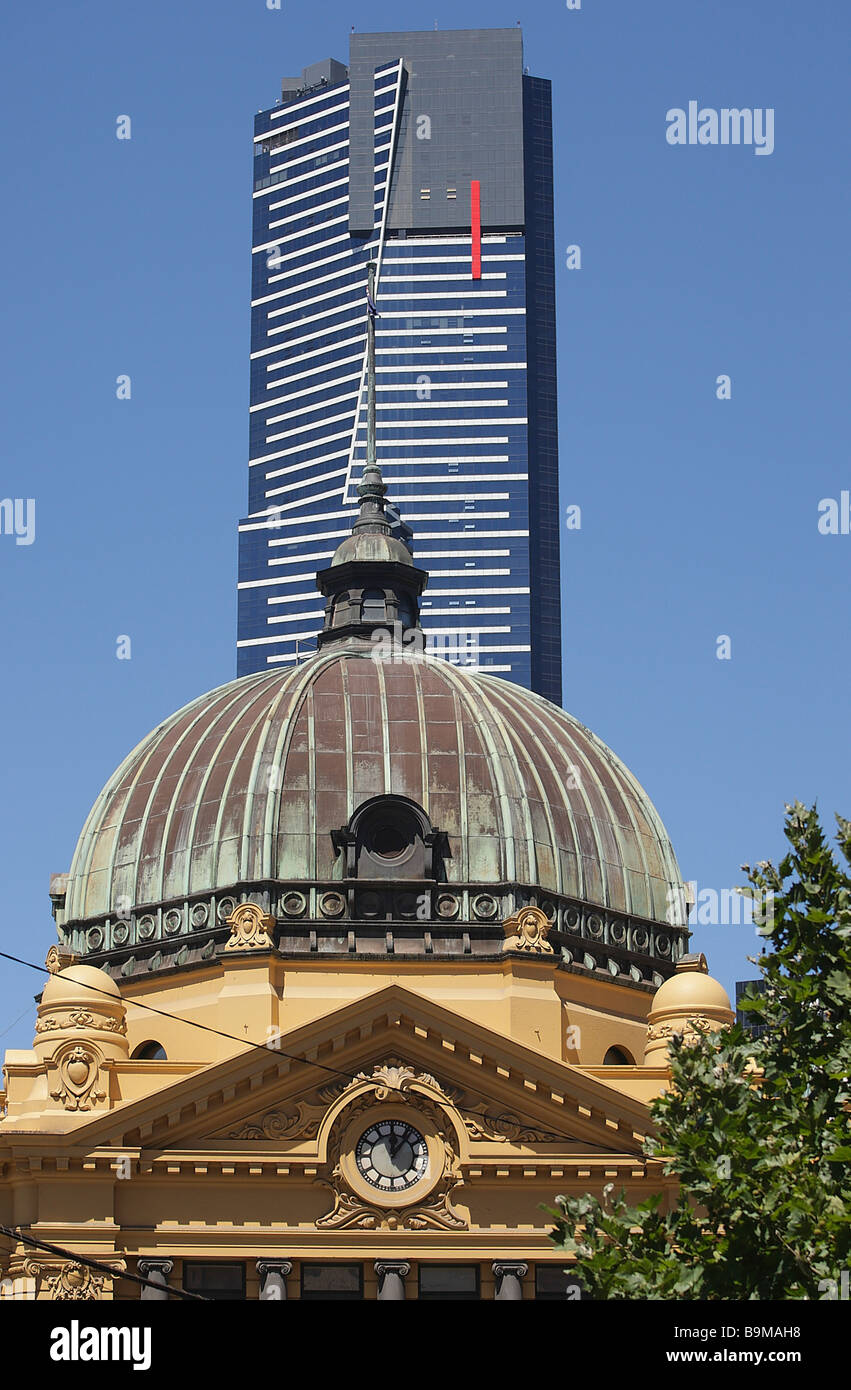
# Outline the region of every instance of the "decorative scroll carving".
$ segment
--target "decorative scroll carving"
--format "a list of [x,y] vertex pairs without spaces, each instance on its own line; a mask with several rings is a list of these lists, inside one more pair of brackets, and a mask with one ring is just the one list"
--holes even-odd
[[[426,1197],[405,1208],[386,1209],[375,1203],[368,1203],[346,1186],[339,1162],[339,1139],[336,1148],[336,1160],[329,1180],[320,1180],[324,1186],[330,1187],[334,1197],[334,1206],[330,1212],[316,1220],[316,1225],[325,1229],[412,1230],[467,1230],[469,1225],[451,1206],[451,1194],[463,1183],[463,1175],[456,1155],[448,1142],[443,1140],[444,1161],[442,1175]],[[348,1119],[352,1112],[345,1112]],[[368,1097],[370,1106],[373,1098]]]
[[113,1032],[124,1035],[127,1031],[125,1019],[121,1018],[111,1018],[77,1007],[64,1015],[54,1015],[38,1019],[35,1030],[37,1034],[57,1030],[73,1031],[79,1029],[90,1029]]
[[260,950],[271,950],[274,946],[273,936],[276,926],[275,918],[268,914],[258,904],[247,902],[236,906],[225,921],[230,928],[231,934],[225,946],[226,951],[255,949]]
[[564,1136],[541,1129],[537,1129],[524,1124],[520,1118],[508,1111],[499,1114],[489,1113],[487,1104],[483,1102],[476,1105],[463,1107],[462,1117],[469,1135],[473,1140],[520,1143],[534,1143],[563,1142]]
[[59,1051],[53,1059],[59,1073],[59,1087],[50,1093],[53,1099],[61,1100],[66,1110],[77,1111],[88,1111],[98,1102],[105,1099],[106,1092],[99,1087],[99,1070],[101,1058],[95,1049],[81,1044],[72,1044]]
[[[353,1229],[464,1230],[469,1225],[452,1206],[452,1194],[464,1181],[457,1153],[445,1136],[448,1126],[444,1106],[452,1102],[432,1075],[418,1072],[394,1058],[386,1063],[375,1067],[371,1075],[361,1073],[345,1086],[340,1094],[360,1091],[336,1118],[328,1151],[329,1176],[316,1179],[320,1184],[330,1189],[334,1200],[332,1210],[316,1220],[316,1226],[326,1229]],[[354,1118],[378,1105],[403,1102],[415,1105],[419,1114],[430,1121],[436,1135],[440,1135],[442,1158],[439,1177],[422,1197],[413,1196],[411,1206],[386,1208],[379,1201],[369,1201],[352,1189],[346,1179],[341,1161],[343,1136]]]
[[662,1039],[670,1040],[674,1036],[681,1036],[686,1044],[690,1045],[699,1040],[701,1036],[717,1030],[718,1024],[705,1015],[695,1015],[686,1021],[678,1020],[652,1025],[647,1030],[647,1042]]
[[68,1262],[57,1273],[46,1278],[45,1285],[52,1299],[59,1301],[66,1300],[101,1300],[105,1282],[105,1276],[97,1274],[86,1266],[73,1262]]
[[[71,1260],[63,1262],[28,1257],[23,1261],[22,1272],[28,1278],[35,1280],[37,1289],[43,1288],[53,1301],[100,1301],[104,1296],[104,1288],[110,1276],[92,1269],[78,1261]],[[125,1260],[118,1259],[106,1261],[116,1275],[126,1269]]]
[[532,954],[553,955],[553,948],[547,939],[552,924],[547,916],[541,909],[528,905],[506,920],[503,925],[506,938],[503,944],[503,951],[519,951]]
[[270,1111],[258,1119],[247,1122],[237,1129],[229,1132],[227,1137],[240,1140],[267,1140],[313,1138],[317,1135],[321,1121],[327,1109],[326,1105],[314,1105],[304,1102],[298,1102],[294,1112]]
[[80,958],[66,947],[54,943],[48,950],[45,960],[45,967],[51,975],[76,963]]

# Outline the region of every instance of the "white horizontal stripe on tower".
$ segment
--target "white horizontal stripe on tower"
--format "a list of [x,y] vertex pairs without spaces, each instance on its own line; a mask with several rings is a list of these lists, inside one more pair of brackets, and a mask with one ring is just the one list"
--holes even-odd
[[[328,345],[323,348],[315,349],[310,352],[300,354],[295,361],[294,365],[337,349],[343,350],[358,343],[363,343],[366,335],[361,325],[357,325],[361,327],[361,332],[346,341]],[[276,344],[251,354],[252,359],[257,359],[280,352],[282,348],[280,344]],[[279,362],[269,366],[266,370],[279,370],[285,368],[285,363]],[[325,364],[325,370],[330,370],[337,366],[338,362]],[[338,325],[341,331],[347,325]]]
[[[291,197],[270,205],[267,211],[271,213],[292,204],[315,199],[320,195],[338,188],[346,188],[348,184],[348,178],[338,178],[322,184],[317,188],[307,189],[302,192]],[[336,165],[329,167],[332,173],[336,173]]]
[[[511,362],[501,361],[497,363],[452,363],[444,364],[440,363],[428,364],[428,374],[447,372],[455,374],[460,373],[495,371],[527,370],[527,362]],[[421,371],[415,364],[409,365],[377,366],[377,376],[385,375],[396,376],[402,374],[412,374]],[[410,386],[415,388],[417,381],[402,382],[385,386],[377,384],[377,390],[399,389]],[[443,389],[461,389],[467,383],[432,383]],[[482,382],[483,387],[502,385],[502,382]],[[442,351],[463,351],[466,349],[442,348]],[[416,351],[416,349],[400,349],[406,352]],[[499,351],[508,349],[500,345]]]
[[[250,465],[254,465],[269,462],[295,454],[303,452],[306,447],[323,447],[332,442],[349,438],[349,430],[314,441],[312,445],[301,444],[290,448],[254,457],[249,460]],[[346,456],[348,451],[339,451],[309,460],[304,460],[305,464],[316,464]],[[289,470],[280,469],[275,473],[269,473],[268,477],[272,477]]]
[[[464,274],[416,275],[412,274],[400,275],[392,275],[385,270],[382,279],[382,285],[388,283],[409,283],[420,284],[426,282],[464,281],[470,284],[470,273]],[[481,280],[507,280],[507,272],[489,272],[482,275]],[[397,261],[387,261],[387,264],[396,266]],[[383,294],[382,297],[389,297]]]
[[[266,434],[265,439],[266,444],[276,443],[286,439],[294,439],[301,435],[309,434],[328,426],[348,420],[353,420],[355,410],[351,410],[328,417],[323,417],[317,420],[304,424],[301,428],[291,427],[282,431]],[[302,447],[306,448],[316,446],[320,446],[326,441],[322,435],[314,439],[302,441]]]
[[[477,605],[464,607],[434,608],[424,601],[421,606],[423,619],[440,616],[476,617],[480,615],[494,616],[499,615],[511,615],[511,606],[499,607],[481,606]],[[268,601],[275,602],[275,598]],[[485,629],[471,629],[480,631]],[[437,630],[430,627],[429,630]]]
[[[440,345],[430,348],[426,345],[407,347],[400,346],[385,348],[376,348],[376,353],[382,355],[409,355],[414,354],[421,356],[437,353],[465,353],[506,352],[508,348],[507,344],[490,343],[492,344],[465,344],[461,346]],[[505,329],[495,329],[477,330],[481,332],[505,332]],[[431,364],[424,364],[424,369],[432,370]],[[504,370],[504,364],[500,364],[500,370]],[[435,333],[441,330],[430,330]],[[453,330],[457,334],[461,330]],[[394,370],[392,367],[384,370]],[[378,371],[383,370],[379,366]]]
[[[250,407],[250,412],[264,411],[300,398],[323,391],[330,390],[346,383],[360,380],[360,373],[351,373],[343,377],[336,377],[332,380],[282,396],[260,402]],[[320,407],[325,402],[321,402],[316,405],[305,407],[305,409],[312,410]],[[267,383],[265,389],[271,389],[271,383]],[[358,396],[359,392],[353,392],[354,398]]]
[[[465,308],[455,312],[459,317],[466,318],[471,316],[486,317],[524,316],[526,312],[525,307],[477,308]],[[425,327],[415,329],[405,330],[394,328],[378,328],[378,336],[399,336],[405,333],[432,332],[430,333],[461,331],[461,329],[430,329]],[[386,310],[381,313],[382,318],[398,319],[412,316],[406,313]],[[448,292],[458,298],[460,293]]]
[[[428,383],[428,389],[444,391],[475,390],[508,389],[510,383],[506,380],[490,380],[478,382],[470,382],[460,381]],[[376,392],[394,392],[411,391],[418,392],[423,389],[423,383],[417,380],[409,382],[382,384],[376,384]],[[498,368],[503,371],[508,364],[500,363]],[[447,406],[451,402],[444,402]]]
[[[311,254],[313,250],[321,250],[348,240],[348,234],[343,234],[329,239],[314,246],[309,246],[274,257],[277,263],[291,261],[301,256],[306,256]],[[252,254],[268,250],[279,245],[278,241],[273,240],[264,246],[253,249]],[[276,277],[270,275],[269,280],[270,284],[275,282]],[[338,223],[347,219],[337,219]]]
[[[353,285],[349,284],[339,285],[323,294],[312,296],[308,295],[303,299],[296,299],[292,304],[271,310],[266,314],[267,321],[285,315],[296,314],[302,310],[330,299],[339,297],[357,288],[363,289],[363,283]],[[295,290],[288,293],[297,293]]]
[[[453,559],[457,557],[508,557],[511,553],[509,549],[487,549],[465,550],[456,549],[450,550],[420,552],[418,545],[417,550],[418,557],[422,559],[429,558],[429,559],[442,558]],[[510,573],[506,570],[497,572]],[[444,535],[442,539],[448,539]]]
[[[315,485],[323,484],[335,478],[344,477],[347,470],[344,468],[324,472],[320,475],[309,476],[301,479],[297,486],[302,489]],[[295,484],[291,480],[287,485],[274,489],[266,489],[263,496],[268,499],[292,491]],[[278,473],[296,471],[300,471],[309,466],[309,461],[294,466],[292,470],[279,470]],[[313,494],[307,494],[301,499],[305,504],[313,499]],[[338,495],[341,488],[337,488],[335,493],[326,493],[321,496]]]
[[[299,410],[277,415],[269,416],[265,422],[267,426],[279,423],[289,419],[300,418],[307,414],[322,410],[348,400],[356,400],[360,392],[355,391],[308,405],[302,406]],[[263,408],[269,408],[270,402],[265,402]],[[328,383],[332,386],[337,383]]]
[[[335,207],[348,204],[348,197],[344,196],[324,203],[311,202],[303,213],[294,214],[269,222],[267,229],[270,233],[276,228],[291,225],[305,216],[315,216],[320,213],[324,213]],[[322,225],[315,222],[302,230],[299,234],[304,235],[310,230]]]
[[[336,160],[319,170],[311,169],[298,176],[280,180],[266,188],[254,192],[254,198],[276,194],[282,191],[287,191],[297,185],[320,176],[326,171],[334,175],[341,173],[348,165],[349,161],[347,155],[340,155]],[[271,211],[285,204],[282,200],[280,203],[270,203],[267,211]],[[318,189],[307,190],[303,196],[307,196],[312,192],[320,192],[325,185],[320,185]],[[346,146],[339,146],[340,150]]]
[[[420,422],[419,429],[424,430],[447,427],[497,426],[523,425],[528,423],[527,417],[498,417],[494,418],[473,418],[460,420],[438,419]],[[377,430],[387,431],[397,429],[405,425],[406,421],[384,422],[378,421]],[[436,440],[426,439],[426,443],[436,443]],[[410,407],[397,406],[396,409],[406,409]],[[476,403],[470,403],[470,408],[475,408]],[[450,403],[439,403],[443,406]],[[390,405],[389,409],[395,408]]]
[[[316,314],[299,321],[300,325],[307,325],[325,320],[334,315],[352,312],[361,308],[359,300],[329,307]],[[312,341],[332,331],[338,331],[345,328],[357,326],[359,319],[350,319],[346,323],[329,325],[323,330],[318,330],[310,334],[305,334],[288,341],[287,347],[297,346],[304,342]],[[267,330],[266,337],[271,338],[293,331],[295,324],[285,324]]]
[[[270,338],[294,331],[295,327],[320,322],[338,314],[349,313],[360,309],[360,300],[355,300],[343,304],[327,307],[316,314],[297,321],[268,329],[265,337]],[[340,324],[326,324],[325,330],[320,330],[288,340],[286,347],[292,347],[346,328],[356,326],[361,320],[356,318]]]
[[[340,497],[340,488],[313,494],[309,494],[293,502],[279,504],[281,511],[290,510],[333,497]],[[264,496],[269,497],[290,491],[290,487],[284,487],[266,492]]]
[[[348,263],[345,269],[345,273],[351,273],[351,253],[347,250],[313,262],[310,268],[317,269],[323,266],[344,260]],[[305,273],[306,267],[300,267],[269,277],[269,285],[291,279],[296,276]],[[272,298],[277,298],[280,294],[293,293],[291,289],[286,289],[269,296],[253,301],[253,306],[263,303]]]
[[[486,436],[469,438],[442,438],[388,439],[382,442],[382,448],[421,448],[437,446],[464,445],[469,446],[481,444],[509,444],[508,436]],[[430,422],[428,428],[432,428],[435,422]],[[495,423],[504,424],[511,422],[499,421]],[[400,460],[389,460],[394,463]],[[359,432],[363,434],[363,426]],[[468,424],[473,422],[463,421]]]
[[[391,247],[401,243],[388,242],[385,247],[385,263],[388,268],[402,265],[463,264],[469,266],[470,260],[469,250],[466,255],[452,256],[397,256]],[[483,263],[502,263],[508,261],[526,261],[525,253],[496,253],[489,255],[483,253]],[[444,278],[469,278],[469,271],[466,276],[456,277],[451,275]],[[469,249],[470,240],[468,235],[465,243]],[[442,277],[422,277],[426,279]]]
[[[252,300],[251,307],[259,307],[264,304],[285,298],[289,295],[298,295],[303,290],[308,291],[337,279],[358,273],[362,274],[362,266],[349,264],[342,268],[310,281],[300,282],[293,286],[280,289],[271,294]],[[345,252],[343,256],[336,256],[328,259],[335,261],[345,257]],[[278,278],[292,278],[289,272],[285,277]],[[335,292],[342,292],[345,286]]]
[[[283,163],[269,166],[269,176],[285,172],[290,169],[306,163],[309,160],[315,160],[318,156],[326,155],[349,148],[349,139],[338,140],[335,144],[323,144],[318,148],[309,152],[305,152],[293,159],[289,159],[282,155]],[[294,146],[300,144],[315,143],[323,138],[323,133],[306,138],[304,141],[294,142]],[[348,129],[348,120],[326,133],[330,135]],[[314,168],[306,172],[312,174],[316,172]],[[285,145],[284,149],[290,148]]]
[[[278,120],[323,100],[328,100],[332,93],[326,91],[315,96],[307,97],[302,100],[297,99],[283,107],[279,111],[273,110],[269,112],[271,120]],[[333,100],[349,91],[349,83],[345,81],[334,85],[333,91]],[[282,128],[276,126],[276,130]]]
[[[508,294],[507,289],[479,290],[469,288],[464,290],[449,290],[442,292],[423,291],[397,292],[387,293],[382,289],[378,302],[383,305],[387,301],[405,300],[410,301],[437,300],[444,302],[451,300],[477,298],[505,298]],[[389,317],[398,317],[397,313],[390,313]],[[382,317],[386,315],[382,312]]]
[[[528,474],[519,473],[470,474],[422,476],[415,472],[410,475],[398,475],[387,472],[383,463],[382,470],[385,483],[394,488],[429,485],[446,486],[448,482],[470,484],[494,482],[503,483],[510,481],[528,481]],[[508,455],[491,458],[465,457],[457,461],[468,463],[508,462]],[[439,494],[425,494],[420,498],[405,494],[405,505],[415,501],[427,501],[444,500]],[[509,495],[500,493],[486,494],[476,493],[476,497],[491,497],[498,499]],[[432,463],[441,461],[432,459],[420,459],[417,463]],[[446,494],[446,501],[457,497],[457,493]]]
[[[348,217],[344,215],[310,227],[300,229],[286,236],[278,237],[252,248],[252,254],[265,251],[276,250],[294,240],[303,238],[313,231],[318,232],[325,231],[328,227],[342,225],[348,221]],[[307,247],[305,251],[313,248]],[[277,255],[274,259],[278,259]]]
[[[385,413],[389,411],[397,411],[408,412],[412,410],[460,409],[476,409],[484,407],[508,407],[509,403],[508,398],[496,399],[423,401],[377,402],[376,409],[378,413]],[[432,425],[440,422],[431,421]]]
[[[270,151],[270,158],[288,156],[291,151],[349,129],[349,120],[345,119],[337,124],[309,134],[280,146],[282,156],[278,156],[278,150]],[[322,112],[323,117],[348,110],[348,103],[344,102],[338,106]],[[282,132],[280,128],[274,132],[270,131],[266,136],[254,136],[254,143],[262,143],[271,137],[273,138]],[[325,150],[319,150],[314,153],[323,153]],[[296,125],[288,128],[300,128]],[[274,171],[270,165],[270,173]]]
[[[334,100],[338,101],[337,105],[330,106],[311,114],[306,120],[295,121],[283,126],[278,126],[253,137],[253,144],[262,143],[283,133],[290,129],[301,129],[305,124],[309,124],[313,121],[319,121],[348,110],[349,102],[345,99],[340,100],[343,96],[342,91],[334,94]],[[314,131],[314,138],[323,134],[323,130]],[[288,113],[291,108],[287,107]]]
[[[265,390],[274,390],[286,385],[315,376],[321,372],[336,370],[344,366],[362,362],[362,352],[346,358],[338,358],[331,364],[318,365],[303,372],[291,375],[275,380],[267,382]],[[283,369],[285,364],[280,362],[270,364],[266,366],[267,373]],[[324,382],[317,389],[335,384],[339,381],[352,379],[350,377],[342,378],[335,377],[332,382]],[[256,408],[264,409],[269,405],[268,401]],[[318,356],[322,353],[313,353],[309,356]],[[360,380],[360,372],[355,379]]]
[[[511,568],[489,568],[472,565],[468,567],[457,569],[441,568],[430,577],[430,584],[432,579],[443,577],[464,577],[473,575],[480,576],[511,576]],[[444,558],[449,558],[458,552],[447,552]]]

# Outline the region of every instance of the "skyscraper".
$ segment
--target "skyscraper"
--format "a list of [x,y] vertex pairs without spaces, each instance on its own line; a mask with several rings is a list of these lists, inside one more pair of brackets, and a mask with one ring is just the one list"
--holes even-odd
[[252,296],[251,415],[248,515],[240,522],[239,673],[294,663],[314,648],[324,609],[313,579],[350,529],[366,447],[365,347],[367,262],[377,262],[378,455],[391,498],[415,528],[417,564],[431,571],[421,617],[433,651],[461,664],[474,664],[561,702],[558,490],[550,85],[524,73],[520,29],[351,35],[348,67],[330,58],[283,82],[281,102],[256,116]]

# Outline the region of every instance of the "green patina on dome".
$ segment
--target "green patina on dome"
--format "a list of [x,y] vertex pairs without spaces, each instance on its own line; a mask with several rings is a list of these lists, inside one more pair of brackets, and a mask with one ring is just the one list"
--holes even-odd
[[137,908],[264,880],[306,885],[334,877],[336,856],[331,836],[364,801],[379,795],[399,795],[418,803],[448,837],[447,885],[517,883],[664,923],[671,889],[682,881],[671,843],[648,795],[615,754],[582,724],[548,701],[509,682],[426,657],[385,662],[357,647],[322,651],[303,666],[243,677],[200,697],[167,719],[132,751],[103,789],[84,827],[70,868],[63,927],[114,914],[121,902]]

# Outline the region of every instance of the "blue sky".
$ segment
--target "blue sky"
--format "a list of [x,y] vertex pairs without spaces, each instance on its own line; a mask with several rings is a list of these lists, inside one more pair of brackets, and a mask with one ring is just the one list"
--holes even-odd
[[[46,4],[5,9],[2,143],[6,209],[1,228],[5,330],[0,341],[4,442],[0,497],[36,498],[36,540],[28,546],[0,534],[3,663],[2,948],[40,963],[55,936],[47,893],[49,872],[67,870],[81,825],[100,787],[126,752],[170,711],[235,674],[236,523],[246,504],[252,114],[274,103],[281,78],[329,55],[346,61],[349,30],[523,25],[527,66],[553,81],[562,506],[581,505],[582,530],[563,533],[565,705],[618,751],[656,801],[687,878],[716,893],[743,881],[739,864],[779,855],[784,801],[817,799],[824,817],[850,812],[848,716],[850,535],[819,534],[818,501],[851,488],[847,443],[848,287],[847,73],[851,13],[843,0],[719,0],[710,7],[673,0],[581,0],[581,6],[433,1],[427,12],[397,2],[267,8],[264,1]],[[773,108],[776,149],[668,145],[665,112],[695,99],[702,107]],[[30,1046],[37,975],[0,962],[0,1048]],[[752,927],[700,927],[692,942],[730,990],[758,947]],[[130,374],[132,399],[116,401],[116,377]],[[582,270],[565,268],[569,244],[582,246]],[[731,376],[731,400],[715,399],[718,375]],[[132,139],[114,138],[119,115],[131,116]],[[118,636],[131,637],[132,660],[116,659]],[[719,635],[731,637],[731,660],[715,658]]]

